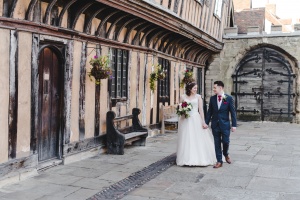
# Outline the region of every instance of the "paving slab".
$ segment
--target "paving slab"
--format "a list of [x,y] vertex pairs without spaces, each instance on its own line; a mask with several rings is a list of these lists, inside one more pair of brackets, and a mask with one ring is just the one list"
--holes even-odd
[[256,169],[255,176],[258,177],[276,178],[281,178],[285,179],[290,177],[291,171],[292,170],[290,166],[283,166],[265,165],[259,165],[257,171]]
[[81,200],[86,199],[93,195],[93,194],[97,193],[97,190],[95,190],[80,188],[82,189],[80,189],[69,195],[63,198],[65,200]]
[[86,189],[96,190],[99,191],[104,189],[105,188],[106,188],[114,183],[114,181],[100,179],[99,177],[97,178],[84,178],[71,184],[73,186],[80,187]]
[[300,194],[298,193],[280,193],[278,199],[279,200],[299,200],[300,198]]
[[[287,200],[300,200],[300,125],[287,123],[255,122],[238,122],[238,130],[231,134],[230,153],[232,164],[224,163],[222,168],[215,169],[211,166],[203,167],[181,167],[174,165],[162,172],[154,178],[147,180],[137,188],[128,193],[121,199],[128,200],[168,200],[172,199],[181,200],[221,200]],[[91,158],[65,165],[61,165],[39,172],[40,175],[0,188],[0,200],[58,200],[63,199],[82,200],[87,199],[137,172],[141,171],[150,165],[176,152],[177,138],[177,133],[168,133],[163,135],[158,135],[147,139],[147,145],[143,147],[125,147],[125,155],[112,155],[100,154]]]
[[274,192],[272,191],[278,192],[295,193],[299,193],[300,191],[300,180],[294,179],[270,178],[258,177],[254,177],[250,182],[248,186],[247,185],[247,189],[261,191],[265,191]]

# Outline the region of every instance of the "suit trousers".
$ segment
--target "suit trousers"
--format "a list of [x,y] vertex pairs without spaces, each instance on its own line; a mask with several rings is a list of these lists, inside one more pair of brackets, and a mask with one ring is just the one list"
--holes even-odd
[[223,154],[225,157],[228,156],[229,152],[228,154],[230,139],[230,129],[228,130],[223,130],[217,125],[218,126],[213,129],[212,128],[213,136],[214,136],[215,150],[216,154],[217,162],[223,163],[222,158],[222,151],[221,142],[223,146]]

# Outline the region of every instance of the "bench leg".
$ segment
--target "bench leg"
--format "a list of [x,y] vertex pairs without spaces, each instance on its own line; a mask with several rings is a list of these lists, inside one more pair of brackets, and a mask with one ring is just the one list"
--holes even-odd
[[109,144],[107,147],[107,153],[110,154],[119,155],[123,155],[124,153],[124,145],[116,144]]
[[144,137],[140,139],[133,142],[132,143],[133,146],[145,146],[146,144],[146,137]]

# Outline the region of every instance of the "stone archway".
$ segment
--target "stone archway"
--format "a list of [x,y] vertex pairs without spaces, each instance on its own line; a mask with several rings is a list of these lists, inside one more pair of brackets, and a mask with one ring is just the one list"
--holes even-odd
[[233,80],[233,90],[232,94],[235,98],[235,105],[237,109],[237,115],[239,120],[254,121],[258,120],[261,121],[274,121],[279,122],[286,121],[291,122],[295,114],[294,103],[294,99],[296,95],[293,87],[295,75],[290,64],[281,53],[272,48],[265,47],[261,47],[247,53],[237,66],[235,71],[232,76]]
[[239,64],[248,53],[253,51],[259,48],[269,48],[274,50],[282,56],[288,61],[291,66],[293,72],[296,76],[293,83],[293,93],[297,94],[293,99],[293,111],[297,114],[293,118],[293,122],[300,123],[300,56],[297,43],[300,41],[300,35],[292,35],[280,36],[276,37],[264,35],[250,36],[240,35],[242,36],[227,36],[223,38],[224,47],[220,54],[216,54],[210,57],[208,70],[206,71],[205,86],[207,93],[206,101],[209,101],[210,96],[214,95],[212,91],[212,82],[218,80],[222,80],[225,84],[225,92],[229,94],[234,91],[234,87],[233,80],[231,76],[235,73],[237,68]]

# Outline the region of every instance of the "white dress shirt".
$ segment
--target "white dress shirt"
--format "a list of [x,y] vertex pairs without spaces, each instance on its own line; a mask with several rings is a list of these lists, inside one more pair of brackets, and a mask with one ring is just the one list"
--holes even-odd
[[219,110],[222,104],[222,102],[224,95],[224,91],[221,95],[221,101],[218,100],[218,96],[220,95],[217,95],[217,98],[218,108]]

